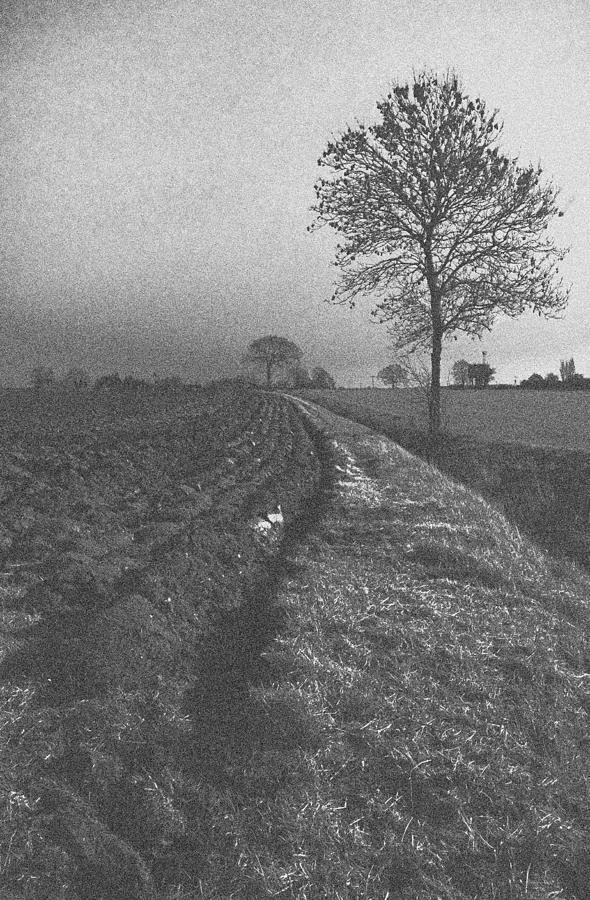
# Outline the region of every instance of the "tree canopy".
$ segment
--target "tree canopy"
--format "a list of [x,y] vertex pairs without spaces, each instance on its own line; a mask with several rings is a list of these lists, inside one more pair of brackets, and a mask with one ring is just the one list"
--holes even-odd
[[537,390],[542,389],[546,387],[545,379],[538,373],[534,373],[526,379],[520,381],[520,388],[528,388]]
[[69,369],[63,378],[63,382],[66,387],[72,390],[81,391],[89,388],[91,383],[90,375],[85,370],[75,367]]
[[465,359],[460,359],[455,361],[452,367],[452,376],[454,384],[465,388],[469,383],[469,364]]
[[377,377],[379,380],[393,388],[401,384],[407,383],[408,379],[408,374],[405,368],[398,363],[392,363],[379,371]]
[[565,383],[569,379],[576,373],[576,369],[575,364],[573,357],[568,360],[561,360],[559,368],[561,380]]
[[321,389],[335,389],[335,380],[332,375],[329,374],[326,369],[320,366],[315,366],[312,372],[312,380],[314,387]]
[[468,381],[475,387],[487,387],[494,377],[495,371],[488,363],[483,362],[481,363],[474,363],[468,364]]
[[246,356],[246,361],[262,367],[265,373],[267,386],[271,385],[273,376],[276,370],[288,365],[295,365],[302,359],[303,353],[297,345],[285,338],[274,335],[267,335],[253,341],[249,344]]
[[311,377],[307,368],[300,363],[294,365],[292,372],[292,379],[293,387],[298,388],[306,388],[312,386],[313,382]]
[[381,121],[368,127],[360,123],[329,142],[318,164],[331,172],[316,183],[315,226],[329,225],[339,233],[335,264],[341,271],[332,301],[354,304],[359,296],[370,295],[374,301],[373,315],[390,327],[399,346],[429,349],[431,358],[430,431],[436,433],[440,428],[440,367],[443,339],[458,334],[481,335],[501,312],[513,318],[528,309],[544,315],[556,315],[566,306],[568,295],[558,275],[558,265],[565,254],[547,235],[548,225],[555,215],[561,215],[557,205],[558,190],[550,183],[543,183],[541,167],[519,166],[517,160],[503,154],[498,145],[502,127],[495,112],[489,115],[482,99],[469,99],[453,73],[442,77],[423,71],[409,84],[397,84],[377,106]]

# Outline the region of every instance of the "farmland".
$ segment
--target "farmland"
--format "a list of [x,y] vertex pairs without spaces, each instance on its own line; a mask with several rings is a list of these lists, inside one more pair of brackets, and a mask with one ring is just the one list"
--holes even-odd
[[401,897],[408,900],[588,899],[589,741],[590,581],[586,572],[545,554],[482,498],[383,436],[319,408],[297,406],[276,395],[229,383],[170,397],[102,397],[65,405],[57,398],[4,400],[1,604],[0,609],[2,771],[0,821],[0,894],[14,900],[366,900]]
[[[540,391],[516,389],[460,390],[442,388],[442,430],[453,436],[464,436],[485,442],[510,443],[538,447],[590,452],[590,392]],[[382,389],[343,389],[335,391],[306,391],[308,397],[327,404],[336,411],[341,410],[343,415],[359,413],[376,416],[385,421],[384,417],[396,415],[401,417],[401,427],[427,431],[427,408],[424,396],[418,388],[398,390]]]
[[[186,821],[166,790],[168,766],[200,768],[209,753],[212,731],[222,728],[228,698],[243,693],[246,673],[278,625],[272,606],[273,566],[283,533],[294,527],[317,486],[320,470],[316,441],[292,407],[278,397],[230,385],[185,394],[178,398],[133,397],[77,398],[20,396],[4,398],[4,432],[0,453],[3,501],[0,507],[3,760],[6,794],[0,826],[3,877],[24,887],[26,897],[136,897],[152,889],[154,877],[162,883],[189,858],[196,873],[204,860],[198,844],[187,846]],[[177,804],[187,803],[195,782],[186,774]],[[186,720],[190,719],[198,734],[188,742]]]

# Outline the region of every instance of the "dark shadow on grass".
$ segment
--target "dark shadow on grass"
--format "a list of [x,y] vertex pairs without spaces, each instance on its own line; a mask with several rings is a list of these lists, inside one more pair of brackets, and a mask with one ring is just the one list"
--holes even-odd
[[23,646],[5,659],[0,667],[0,676],[17,682],[33,680],[38,684],[37,705],[61,706],[102,695],[116,686],[129,690],[149,690],[157,685],[158,676],[171,675],[177,665],[181,649],[178,638],[168,626],[163,617],[144,596],[133,595],[122,599],[105,609],[87,612],[72,607],[47,615],[24,635]]
[[315,743],[316,737],[310,724],[299,711],[283,704],[264,705],[250,690],[252,686],[270,681],[272,675],[269,664],[263,655],[285,623],[285,610],[273,601],[279,581],[270,580],[266,587],[258,590],[256,597],[234,614],[219,617],[215,628],[209,636],[206,645],[200,647],[192,685],[185,697],[184,712],[189,715],[192,723],[192,734],[185,743],[185,754],[193,770],[213,765],[220,775],[220,762],[226,752],[242,757],[247,756],[255,749],[286,750]]
[[407,556],[414,561],[419,562],[430,575],[479,584],[492,588],[498,587],[506,583],[506,579],[502,572],[482,561],[475,559],[470,555],[457,549],[441,548],[429,545],[422,546],[418,545],[408,551]]
[[[293,570],[291,555],[302,539],[312,533],[322,518],[326,507],[334,493],[335,474],[334,453],[325,435],[317,430],[306,418],[303,422],[314,443],[320,462],[320,481],[314,496],[301,510],[298,516],[286,527],[280,548],[268,566],[264,578],[245,592],[246,602],[237,609],[217,615],[198,653],[192,686],[185,697],[185,710],[193,722],[193,765],[198,765],[228,746],[239,748],[240,753],[247,754],[262,741],[269,746],[284,745],[286,734],[291,734],[294,744],[311,737],[309,730],[293,711],[283,710],[272,715],[256,706],[250,695],[249,687],[270,677],[269,665],[262,655],[285,625],[285,610],[275,601],[282,582]],[[291,729],[287,723],[295,715],[295,726]]]
[[[215,793],[226,788],[234,795],[247,797],[265,785],[264,790],[276,789],[276,776],[258,766],[255,787],[244,773],[253,754],[257,752],[287,754],[294,749],[317,747],[321,739],[306,711],[280,698],[263,701],[250,687],[270,680],[271,672],[263,653],[285,625],[285,611],[276,600],[282,581],[293,570],[290,556],[302,539],[310,534],[320,521],[334,489],[334,462],[329,442],[306,421],[320,459],[320,482],[314,496],[286,528],[279,548],[262,577],[244,590],[245,602],[235,609],[217,613],[196,651],[190,687],[185,693],[182,714],[190,716],[190,731],[168,735],[175,764],[193,787],[190,801],[184,808],[186,828],[183,834],[176,835],[152,863],[152,871],[159,888],[184,880],[189,866],[189,880],[205,877],[208,863],[210,831],[206,826]],[[122,806],[129,814],[130,804],[127,800]]]

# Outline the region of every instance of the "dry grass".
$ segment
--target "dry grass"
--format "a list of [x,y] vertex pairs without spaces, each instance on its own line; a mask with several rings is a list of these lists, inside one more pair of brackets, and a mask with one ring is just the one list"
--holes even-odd
[[503,510],[511,521],[553,554],[568,557],[587,567],[590,556],[590,454],[588,444],[587,418],[590,410],[584,397],[561,392],[505,391],[443,391],[443,406],[454,411],[455,417],[444,415],[446,430],[434,443],[425,434],[425,418],[409,414],[420,410],[418,393],[411,390],[343,390],[336,391],[311,392],[326,408],[376,429],[437,466],[448,475],[470,487]]
[[225,863],[214,869],[201,894],[206,898],[281,897],[300,900],[370,898],[449,898],[579,898],[590,898],[588,716],[590,709],[590,579],[571,566],[553,563],[485,502],[390,443],[372,435],[339,441],[340,468],[348,467],[322,525],[293,558],[293,573],[280,598],[288,613],[288,625],[267,655],[273,678],[251,691],[249,700],[259,725],[226,765],[232,788],[220,802],[215,821],[227,836]]

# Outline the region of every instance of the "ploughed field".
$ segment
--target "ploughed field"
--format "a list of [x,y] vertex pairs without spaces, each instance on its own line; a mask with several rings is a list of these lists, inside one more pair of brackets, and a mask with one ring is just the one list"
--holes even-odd
[[[590,451],[590,392],[542,391],[515,389],[448,389],[442,388],[442,419],[444,431],[453,436],[464,436],[486,442],[514,443],[547,448]],[[302,392],[311,399],[328,405],[331,409],[344,415],[352,415],[399,416],[401,427],[426,431],[428,426],[426,401],[420,389],[368,389],[311,390]]]
[[312,900],[557,898],[590,899],[590,809],[588,752],[590,633],[589,574],[538,549],[499,510],[389,439],[310,404],[299,404],[243,386],[227,385],[175,396],[61,398],[4,397],[1,601],[0,772],[0,898],[10,900],[256,900],[266,897]]
[[166,396],[34,396],[27,392],[5,395],[0,402],[3,421],[0,436],[0,619],[2,774],[3,801],[0,813],[0,880],[25,898],[128,898],[150,896],[180,882],[198,883],[211,838],[199,816],[198,774],[211,763],[212,731],[222,723],[225,706],[244,690],[245,679],[279,624],[271,606],[280,536],[295,526],[315,493],[321,475],[317,440],[293,405],[278,396],[231,384]]

